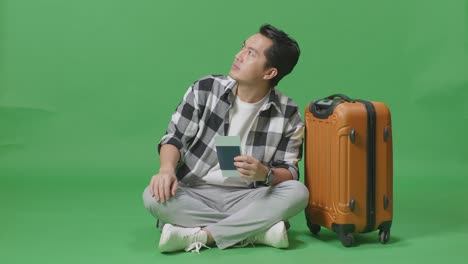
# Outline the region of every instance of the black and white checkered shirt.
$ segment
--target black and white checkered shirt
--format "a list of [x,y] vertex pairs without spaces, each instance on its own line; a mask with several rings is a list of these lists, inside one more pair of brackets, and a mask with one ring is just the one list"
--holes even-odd
[[[215,147],[214,138],[218,135],[226,135],[229,128],[229,111],[235,99],[233,89],[236,85],[236,81],[229,77],[217,75],[213,75],[202,78],[189,87],[171,120],[166,133],[162,138],[159,144],[159,150],[163,144],[172,144],[180,150],[181,157],[176,174],[179,179],[186,183],[196,182],[218,163]],[[277,168],[285,168],[289,170],[296,181],[299,177],[298,162],[302,157],[302,143],[304,126],[300,116],[298,106],[289,98],[274,88],[270,90],[269,99],[260,110],[259,114],[255,119],[246,141],[246,146],[242,146],[246,155],[253,156],[267,166]]]

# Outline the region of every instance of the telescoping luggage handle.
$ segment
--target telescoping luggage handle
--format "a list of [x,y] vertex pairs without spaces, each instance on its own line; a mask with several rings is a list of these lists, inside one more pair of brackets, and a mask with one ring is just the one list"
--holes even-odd
[[313,100],[311,104],[310,103],[309,111],[317,118],[323,119],[327,119],[333,112],[336,106],[344,101],[353,103],[356,101],[355,100],[343,94],[333,94],[323,99]]

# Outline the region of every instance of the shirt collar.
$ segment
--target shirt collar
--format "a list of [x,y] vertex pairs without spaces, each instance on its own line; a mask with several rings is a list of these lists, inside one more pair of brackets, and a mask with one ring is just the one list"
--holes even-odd
[[279,95],[278,95],[276,87],[272,87],[269,91],[269,97],[267,102],[265,105],[263,110],[265,110],[272,106],[274,106],[278,112],[278,113],[282,112],[280,110],[280,104],[281,106]]
[[[272,87],[269,91],[268,101],[267,102],[261,109],[261,111],[267,110],[271,106],[275,107],[278,112],[280,112],[280,105],[281,105],[278,93],[276,87]],[[224,96],[226,96],[228,100],[231,105],[233,104],[235,98],[235,94],[234,93],[237,86],[237,81],[236,81],[229,76],[227,76],[228,81],[225,88]]]

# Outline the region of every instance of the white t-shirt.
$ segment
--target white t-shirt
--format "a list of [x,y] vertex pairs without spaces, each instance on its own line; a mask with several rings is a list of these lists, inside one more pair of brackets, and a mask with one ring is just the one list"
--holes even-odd
[[[239,135],[241,140],[241,154],[244,154],[243,151],[246,141],[249,132],[258,115],[259,111],[266,102],[268,98],[268,93],[264,98],[257,102],[253,103],[248,103],[241,100],[237,95],[229,112],[230,120],[229,129],[227,135],[231,136],[235,136]],[[243,187],[248,186],[253,182],[239,177],[224,177],[217,162],[217,165],[210,170],[206,176],[201,179],[208,184],[230,186],[238,186]]]

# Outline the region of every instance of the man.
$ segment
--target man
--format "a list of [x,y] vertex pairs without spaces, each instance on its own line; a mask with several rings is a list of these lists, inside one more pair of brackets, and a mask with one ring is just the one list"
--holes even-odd
[[[297,181],[299,177],[298,162],[301,158],[303,127],[297,105],[289,98],[278,91],[275,87],[282,78],[291,72],[298,60],[300,52],[298,44],[285,33],[268,24],[262,26],[258,33],[248,38],[235,58],[228,76],[209,76],[196,81],[186,92],[182,101],[173,115],[166,134],[159,143],[160,161],[160,171],[151,180],[143,195],[144,204],[151,214],[165,224],[162,229],[159,245],[160,252],[170,252],[183,250],[199,252],[200,248],[215,244],[219,249],[256,243],[281,248],[289,247],[285,221],[305,209],[309,193],[303,184]],[[215,148],[214,137],[227,135],[240,136],[243,154],[235,158],[233,162],[240,177],[224,177],[220,169]]]

